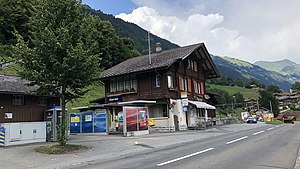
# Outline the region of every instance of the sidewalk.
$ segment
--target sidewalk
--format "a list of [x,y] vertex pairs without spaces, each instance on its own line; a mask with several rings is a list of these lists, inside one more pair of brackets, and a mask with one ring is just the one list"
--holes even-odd
[[34,149],[42,145],[49,145],[54,143],[35,144],[29,145],[0,148],[0,159],[1,169],[38,168],[47,168],[51,169],[56,168],[62,168],[80,163],[91,161],[98,161],[118,158],[119,156],[130,155],[138,152],[154,150],[156,148],[161,148],[174,145],[217,136],[228,133],[260,127],[267,124],[259,123],[255,125],[251,124],[238,124],[222,126],[218,126],[214,128],[203,131],[203,130],[168,133],[152,133],[148,135],[132,137],[124,137],[121,135],[97,135],[99,136],[91,135],[71,135],[68,142],[70,144],[78,144],[92,147],[89,151],[76,154],[54,155],[49,155],[36,153]]

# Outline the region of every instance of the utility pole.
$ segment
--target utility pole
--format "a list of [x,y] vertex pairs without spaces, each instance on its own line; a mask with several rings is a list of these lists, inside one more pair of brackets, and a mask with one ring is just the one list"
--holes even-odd
[[152,64],[151,59],[151,50],[150,37],[150,32],[148,29],[148,52],[149,62],[150,66]]
[[272,109],[272,102],[270,100],[270,108],[271,114],[273,112]]

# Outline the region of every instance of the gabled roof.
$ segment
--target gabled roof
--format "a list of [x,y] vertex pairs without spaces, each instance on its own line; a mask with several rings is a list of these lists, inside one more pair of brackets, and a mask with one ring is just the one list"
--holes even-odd
[[39,88],[36,86],[29,86],[30,82],[16,75],[8,75],[0,74],[0,93],[25,94],[29,94],[32,92],[36,91]]
[[157,69],[161,69],[168,68],[177,61],[183,60],[189,56],[194,53],[199,59],[203,60],[202,68],[208,73],[208,78],[219,77],[219,74],[215,67],[215,66],[203,42],[198,44],[196,44],[178,48],[173,49],[151,54],[151,64],[149,64],[149,56],[145,55],[129,59],[117,65],[102,72],[101,79],[128,74],[133,73],[137,73]]

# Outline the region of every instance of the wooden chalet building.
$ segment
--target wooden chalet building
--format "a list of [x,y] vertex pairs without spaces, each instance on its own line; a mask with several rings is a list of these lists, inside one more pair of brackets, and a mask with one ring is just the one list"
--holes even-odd
[[[156,101],[156,103],[147,105],[149,112],[149,118],[154,119],[155,123],[154,127],[159,129],[172,131],[177,130],[185,130],[190,126],[195,126],[199,120],[207,119],[215,116],[215,107],[206,103],[210,96],[206,94],[205,83],[207,79],[219,77],[219,74],[204,44],[202,43],[164,51],[161,50],[160,46],[157,45],[156,52],[150,55],[146,55],[129,59],[105,71],[101,75],[101,80],[105,85],[105,96],[104,101],[107,106],[112,105],[117,102],[122,103],[134,103],[140,105],[146,105],[150,101]],[[118,112],[123,110],[121,107],[110,107],[110,109]]]
[[36,86],[28,86],[29,81],[22,79],[18,76],[12,75],[6,75],[0,74],[0,123],[21,122],[27,122],[44,121],[44,110],[49,106],[59,105],[59,97],[55,97],[39,96],[32,94],[39,88]]

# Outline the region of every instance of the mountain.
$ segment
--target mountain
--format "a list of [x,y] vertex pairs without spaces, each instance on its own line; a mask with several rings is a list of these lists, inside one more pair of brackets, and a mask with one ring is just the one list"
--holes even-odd
[[[135,47],[140,53],[144,54],[148,53],[148,32],[137,25],[132,23],[126,22],[122,19],[116,18],[112,15],[106,14],[99,10],[95,10],[91,8],[88,6],[86,6],[86,10],[92,14],[93,15],[98,16],[101,20],[108,21],[110,22],[115,29],[117,34],[121,37],[128,37],[134,40]],[[178,48],[179,46],[167,40],[161,38],[153,34],[151,34],[150,39],[151,47],[152,51],[155,50],[155,45],[158,41],[163,49],[164,50],[166,50],[174,48]]]
[[287,59],[283,59],[285,60],[275,61],[259,61],[254,63],[254,64],[259,66],[268,70],[274,71],[283,75],[289,75],[294,78],[297,79],[299,79],[300,77],[300,64],[298,64]]
[[294,82],[294,79],[289,75],[283,75],[274,71],[267,70],[257,65],[244,61],[237,59],[232,58],[230,57],[226,57],[212,56],[212,58],[216,66],[219,71],[221,76],[233,78],[232,79],[240,78],[244,81],[248,81],[252,78],[256,79],[257,80],[261,83],[267,86],[270,85],[275,85],[287,91],[289,90]]

